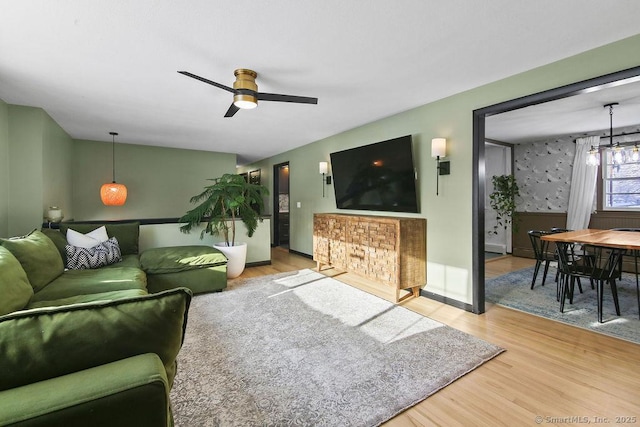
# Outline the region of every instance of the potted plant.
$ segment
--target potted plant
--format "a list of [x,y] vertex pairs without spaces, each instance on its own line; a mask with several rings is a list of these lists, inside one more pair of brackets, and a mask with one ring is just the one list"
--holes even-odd
[[244,271],[247,243],[236,243],[236,221],[240,220],[246,227],[248,237],[252,237],[262,219],[260,213],[264,207],[263,197],[268,196],[268,190],[264,185],[248,183],[240,174],[225,174],[218,178],[208,179],[214,183],[205,187],[205,191],[190,198],[190,203],[199,203],[196,207],[190,210],[180,218],[180,231],[187,234],[195,227],[199,226],[202,222],[206,222],[206,227],[202,230],[200,238],[202,239],[206,233],[216,236],[222,236],[224,241],[213,245],[228,257],[227,269],[227,276],[231,278],[239,276]]
[[495,210],[497,215],[496,224],[490,233],[497,234],[500,227],[506,229],[510,223],[513,225],[513,231],[517,233],[517,224],[516,197],[520,196],[518,185],[513,175],[497,175],[492,177],[493,191],[489,196],[491,208]]

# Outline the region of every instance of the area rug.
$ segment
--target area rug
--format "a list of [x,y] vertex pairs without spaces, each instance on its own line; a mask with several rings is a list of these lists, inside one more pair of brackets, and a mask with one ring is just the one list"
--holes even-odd
[[491,344],[310,270],[251,279],[225,292],[196,296],[192,300],[185,340],[178,359],[178,372],[170,395],[176,426],[376,426],[422,400],[504,351]]
[[640,323],[638,308],[635,275],[624,273],[621,281],[617,282],[618,296],[621,313],[621,317],[616,315],[610,287],[605,284],[604,291],[603,314],[603,323],[597,322],[597,295],[596,290],[592,289],[588,281],[582,280],[583,293],[581,295],[576,287],[573,304],[565,303],[564,314],[559,311],[559,303],[556,299],[555,267],[549,269],[545,286],[541,286],[542,278],[542,271],[540,272],[533,290],[530,289],[533,272],[533,267],[506,274],[493,279],[485,280],[485,297],[486,301],[594,331],[630,341],[640,343]]

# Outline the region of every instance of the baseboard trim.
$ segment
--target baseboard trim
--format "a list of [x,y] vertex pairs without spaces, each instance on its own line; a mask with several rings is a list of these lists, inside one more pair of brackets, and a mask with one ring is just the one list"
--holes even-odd
[[450,298],[421,289],[420,292],[420,296],[428,298],[433,300],[439,302],[470,312],[473,312],[473,305],[466,303]]
[[295,250],[289,249],[289,252],[309,259],[313,259],[313,256],[305,253],[300,252]]
[[259,261],[247,263],[246,262],[245,267],[255,267],[259,266],[270,265],[272,264],[271,260],[267,260],[263,261]]

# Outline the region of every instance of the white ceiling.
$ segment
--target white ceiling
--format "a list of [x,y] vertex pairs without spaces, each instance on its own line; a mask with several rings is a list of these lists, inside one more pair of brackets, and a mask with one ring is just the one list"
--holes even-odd
[[[640,2],[632,0],[539,0],[535,1],[497,0],[316,0],[227,1],[119,0],[99,1],[4,0],[0,17],[0,99],[10,104],[41,107],[75,139],[110,141],[109,131],[119,131],[118,142],[237,153],[240,163],[261,159],[424,104],[636,34]],[[182,69],[229,86],[234,81],[233,70],[242,67],[257,70],[259,91],[318,97],[318,105],[261,102],[256,110],[238,112],[232,119],[222,117],[231,103],[230,93],[176,73]]]
[[[486,126],[485,137],[503,142],[516,143],[528,142],[546,139],[564,135],[571,135],[578,137],[590,132],[600,131],[601,135],[609,135],[610,118],[616,135],[617,129],[640,125],[640,77],[636,77],[620,81],[601,89],[554,101],[540,104],[492,116],[486,118]],[[613,115],[611,118],[609,107],[604,107],[612,103],[619,103],[613,106]]]

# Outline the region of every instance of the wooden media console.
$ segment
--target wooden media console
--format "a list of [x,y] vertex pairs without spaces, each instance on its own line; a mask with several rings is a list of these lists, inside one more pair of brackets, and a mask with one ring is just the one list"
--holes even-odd
[[[379,283],[393,287],[395,291],[395,301],[398,302],[410,296],[419,296],[420,287],[426,283],[426,220],[422,218],[409,218],[336,214],[331,214],[314,214],[313,239],[313,258],[317,263],[319,272],[324,264],[325,265],[350,272]],[[402,289],[412,290],[400,300],[400,293]]]

